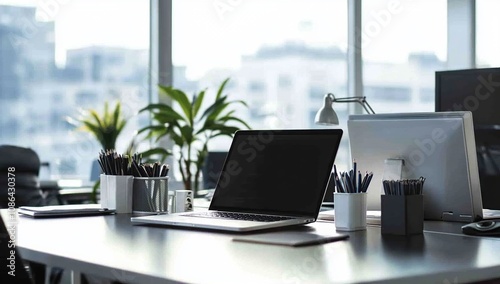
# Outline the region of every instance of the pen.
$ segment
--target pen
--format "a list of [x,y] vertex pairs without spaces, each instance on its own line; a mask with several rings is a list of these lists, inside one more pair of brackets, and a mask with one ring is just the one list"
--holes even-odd
[[160,176],[163,177],[167,176],[168,172],[168,170],[169,170],[167,165],[163,164],[161,167]]
[[361,182],[362,180],[361,173],[362,172],[358,171],[358,179],[356,192],[359,192],[357,193],[361,192],[362,188],[361,187]]
[[353,181],[354,183],[354,187],[356,186],[356,182],[357,168],[357,164],[355,160],[353,158],[353,176],[350,177],[355,179]]
[[367,178],[366,184],[364,185],[363,192],[366,192],[373,176],[373,174],[371,171]]

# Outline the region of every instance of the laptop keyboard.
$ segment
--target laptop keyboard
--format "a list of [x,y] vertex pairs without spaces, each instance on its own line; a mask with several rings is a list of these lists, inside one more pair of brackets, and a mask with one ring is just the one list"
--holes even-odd
[[235,220],[254,221],[266,222],[270,222],[286,220],[292,219],[291,217],[275,216],[261,215],[244,213],[224,212],[215,212],[210,211],[206,212],[203,212],[186,214],[181,216],[197,217],[216,218]]

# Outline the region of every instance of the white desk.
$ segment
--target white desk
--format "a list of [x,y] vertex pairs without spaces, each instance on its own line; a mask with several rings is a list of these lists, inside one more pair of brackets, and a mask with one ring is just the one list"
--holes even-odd
[[[234,234],[147,226],[131,226],[129,213],[107,216],[46,219],[33,219],[20,216],[17,230],[19,251],[24,258],[53,266],[96,275],[128,283],[330,283],[382,282],[387,283],[458,283],[500,278],[500,239],[472,237],[460,235],[460,223],[426,222],[424,235],[408,237],[382,236],[379,227],[370,227],[365,231],[351,232],[349,240],[298,248],[236,242],[232,241]],[[293,230],[315,229],[335,230],[334,223],[317,222],[306,227],[297,227]]]

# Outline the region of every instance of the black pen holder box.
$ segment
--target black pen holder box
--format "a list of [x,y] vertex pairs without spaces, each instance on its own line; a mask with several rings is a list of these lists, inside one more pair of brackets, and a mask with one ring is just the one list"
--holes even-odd
[[414,235],[423,233],[423,222],[424,218],[423,201],[423,195],[381,195],[381,230],[382,234],[403,235]]

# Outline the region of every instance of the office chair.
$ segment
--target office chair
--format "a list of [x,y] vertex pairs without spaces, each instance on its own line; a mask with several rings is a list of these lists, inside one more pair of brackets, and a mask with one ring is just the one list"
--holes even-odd
[[[40,160],[36,152],[31,149],[10,145],[0,145],[0,208],[8,208],[9,202],[8,188],[15,188],[15,207],[24,206],[42,206],[46,204],[40,188],[39,180]],[[10,187],[9,182],[14,186]],[[9,168],[13,170],[9,172]],[[9,173],[14,174],[9,176]]]
[[[223,151],[216,152],[210,151],[212,152],[208,152],[205,162],[202,168],[203,189],[211,189],[215,189],[217,183],[225,160],[228,153]],[[206,197],[209,201],[211,198],[214,190],[210,190]]]
[[[9,208],[9,182],[13,182],[12,186],[15,190],[15,200],[14,204],[16,208],[22,206],[43,206],[47,204],[39,182],[39,174],[41,163],[38,155],[33,149],[10,145],[0,145],[0,208]],[[30,268],[30,276],[28,281],[23,277],[16,279],[23,283],[44,283],[46,272],[46,265],[34,262],[26,262]],[[57,283],[60,279],[62,270],[55,268],[51,268],[50,275],[51,283]],[[8,173],[12,173],[14,180],[9,180]],[[9,172],[9,167],[15,170]],[[24,274],[24,271],[19,272]]]
[[211,189],[215,188],[218,180],[225,160],[228,152],[208,152],[205,162],[202,169],[203,185],[204,189]]

